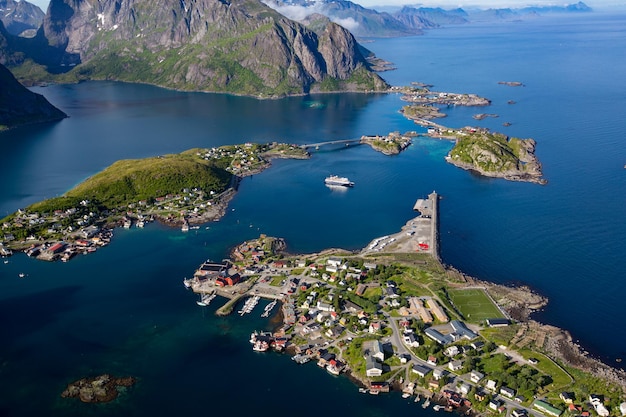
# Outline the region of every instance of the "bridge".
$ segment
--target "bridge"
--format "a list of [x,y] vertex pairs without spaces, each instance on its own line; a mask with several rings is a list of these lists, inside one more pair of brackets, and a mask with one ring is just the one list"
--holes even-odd
[[316,149],[322,146],[328,145],[339,144],[346,144],[346,147],[347,146],[352,143],[360,143],[362,139],[346,139],[342,140],[338,140],[322,142],[309,144],[300,145],[300,148],[305,149],[314,147]]

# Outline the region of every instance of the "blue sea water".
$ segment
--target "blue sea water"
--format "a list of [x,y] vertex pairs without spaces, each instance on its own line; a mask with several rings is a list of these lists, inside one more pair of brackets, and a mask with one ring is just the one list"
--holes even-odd
[[[515,136],[534,138],[548,184],[544,186],[481,178],[446,164],[443,158],[452,145],[445,141],[419,139],[403,154],[388,158],[364,146],[321,148],[310,161],[278,160],[269,170],[244,180],[224,219],[187,234],[152,223],[145,229],[116,230],[113,244],[89,256],[78,257],[66,264],[36,262],[18,254],[0,266],[0,415],[133,415],[211,412],[266,415],[285,409],[304,415],[389,415],[401,413],[430,413],[395,396],[361,396],[346,378],[335,378],[314,366],[297,366],[282,355],[252,353],[246,338],[253,329],[271,328],[272,322],[254,316],[217,318],[212,307],[200,310],[181,283],[205,258],[222,259],[237,242],[265,233],[286,238],[291,252],[313,252],[329,247],[360,248],[373,238],[396,231],[413,216],[412,203],[435,189],[444,197],[440,205],[441,255],[445,262],[477,277],[503,283],[524,283],[550,298],[550,305],[536,318],[568,329],[588,350],[610,362],[625,355],[626,338],[620,331],[625,315],[620,301],[626,296],[625,232],[626,146],[623,141],[626,116],[626,57],[614,52],[626,50],[626,16],[596,14],[495,25],[470,25],[429,31],[425,36],[378,40],[366,46],[399,68],[382,74],[394,86],[417,81],[434,84],[434,90],[477,93],[493,100],[487,109],[450,108],[441,123],[454,127],[480,125]],[[104,82],[35,88],[71,116],[64,121],[2,133],[0,211],[3,216],[38,200],[58,195],[118,159],[135,158],[249,141],[306,143],[420,129],[397,113],[403,102],[395,95],[334,94],[266,101],[223,95],[175,92],[149,86]],[[73,379],[102,372],[140,377],[137,386],[114,403],[94,407],[58,398],[65,385]],[[322,185],[327,174],[343,174],[356,182],[355,188],[339,193]],[[500,115],[477,122],[471,116],[479,111]],[[499,86],[498,81],[522,81],[525,87]]]

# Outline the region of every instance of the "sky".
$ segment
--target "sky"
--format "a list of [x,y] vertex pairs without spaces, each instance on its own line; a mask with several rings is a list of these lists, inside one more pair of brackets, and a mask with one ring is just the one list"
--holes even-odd
[[[522,7],[530,5],[538,5],[542,6],[553,5],[562,5],[575,3],[579,0],[352,0],[352,1],[365,7],[384,6],[395,6],[408,5],[430,7],[441,7],[445,9],[450,9],[460,7],[470,7],[475,6],[485,8],[489,8]],[[593,8],[612,6],[624,4],[626,0],[581,0],[589,6]],[[49,0],[28,0],[32,3],[37,5],[45,12],[48,6]]]

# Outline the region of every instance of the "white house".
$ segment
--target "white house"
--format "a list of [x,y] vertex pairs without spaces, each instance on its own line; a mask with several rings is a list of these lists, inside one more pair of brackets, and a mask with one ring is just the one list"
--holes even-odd
[[368,329],[369,333],[376,333],[380,331],[381,329],[381,324],[378,322],[371,322]]
[[491,400],[488,405],[489,408],[495,411],[497,411],[502,404],[500,400]]
[[459,348],[456,346],[451,346],[444,350],[444,352],[445,354],[450,357],[457,356],[455,355],[459,354]]
[[500,394],[504,396],[509,398],[513,398],[515,395],[515,390],[504,386],[500,388]]
[[330,257],[327,261],[327,265],[331,266],[338,267],[342,264],[342,259],[338,257]]
[[488,380],[486,385],[487,389],[494,391],[496,390],[496,385],[497,385],[496,381],[492,380]]
[[418,347],[420,346],[419,342],[416,338],[414,333],[404,333],[403,336],[403,340],[406,345],[412,347]]
[[456,371],[462,368],[463,366],[462,361],[458,360],[455,360],[448,363],[448,368],[452,371]]
[[474,370],[472,370],[470,374],[470,378],[473,383],[478,383],[483,377],[484,379],[484,374],[481,373],[481,372]]
[[622,416],[626,416],[626,402],[622,402],[620,405],[620,412]]
[[334,307],[330,304],[318,301],[317,304],[317,308],[322,311],[329,312],[334,311]]

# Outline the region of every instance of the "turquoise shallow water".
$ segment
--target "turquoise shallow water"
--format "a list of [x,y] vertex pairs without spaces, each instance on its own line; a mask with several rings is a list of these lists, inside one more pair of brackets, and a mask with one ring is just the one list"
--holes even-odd
[[[421,37],[381,40],[367,45],[380,56],[396,63],[399,70],[382,74],[394,85],[423,80],[444,91],[475,92],[494,100],[486,112],[500,114],[499,119],[472,120],[475,109],[452,108],[443,123],[452,126],[481,125],[522,137],[534,137],[549,185],[543,186],[480,178],[446,164],[442,159],[451,146],[450,142],[419,139],[404,154],[388,158],[364,146],[323,148],[308,161],[277,160],[271,169],[244,180],[224,219],[188,234],[151,223],[146,229],[117,230],[113,244],[93,255],[77,257],[67,264],[35,262],[20,254],[0,266],[0,390],[0,415],[136,415],[173,413],[226,412],[235,403],[239,413],[267,415],[278,408],[295,409],[302,415],[355,414],[378,416],[427,412],[394,396],[361,396],[346,378],[334,378],[313,365],[299,367],[281,355],[256,355],[249,347],[246,336],[254,329],[268,328],[272,323],[257,317],[219,319],[195,305],[195,298],[180,284],[205,258],[222,259],[234,244],[262,233],[285,237],[292,252],[310,252],[329,247],[360,248],[375,237],[394,232],[413,216],[412,203],[435,189],[443,196],[440,217],[442,259],[473,275],[502,283],[523,282],[552,299],[540,319],[569,329],[593,352],[609,361],[625,355],[626,339],[619,333],[623,312],[626,226],[624,204],[626,148],[623,142],[626,90],[620,76],[626,72],[626,58],[612,52],[625,49],[625,17],[594,15],[568,20],[539,19],[518,24],[440,29]],[[417,129],[397,112],[402,104],[397,95],[326,95],[270,101],[220,95],[180,93],[141,85],[97,82],[37,89],[71,116],[64,121],[0,134],[4,152],[0,153],[0,213],[4,214],[41,199],[58,195],[117,159],[142,157],[230,143],[277,141],[303,143]],[[57,398],[66,383],[78,377],[99,372],[136,375],[141,379],[131,393],[113,404],[91,407]],[[346,175],[357,184],[345,193],[334,192],[322,184],[328,174]],[[526,87],[514,88],[496,84],[500,81],[523,81]]]

